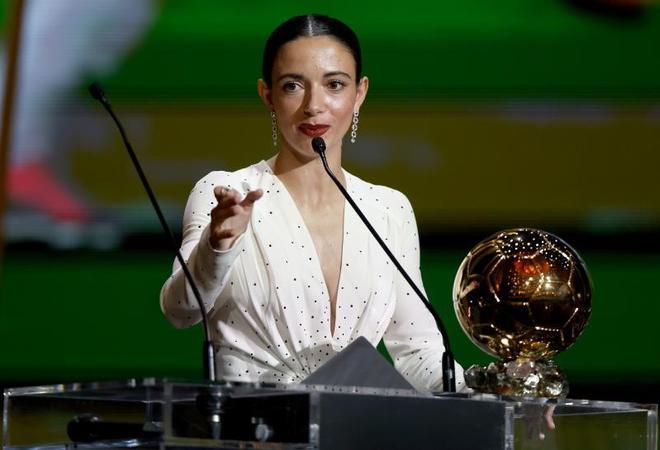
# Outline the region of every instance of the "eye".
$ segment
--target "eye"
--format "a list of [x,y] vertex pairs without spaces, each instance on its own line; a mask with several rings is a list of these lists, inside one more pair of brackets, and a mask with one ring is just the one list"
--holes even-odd
[[343,81],[334,79],[329,81],[328,84],[331,90],[341,90],[346,85]]
[[292,81],[288,81],[283,84],[282,87],[283,90],[288,92],[292,92],[296,91],[299,86],[296,82]]

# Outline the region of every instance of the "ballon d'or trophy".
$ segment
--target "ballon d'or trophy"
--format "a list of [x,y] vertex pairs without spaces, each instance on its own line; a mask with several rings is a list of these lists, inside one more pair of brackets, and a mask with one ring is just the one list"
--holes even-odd
[[568,394],[568,382],[559,367],[549,359],[574,343],[587,324],[591,311],[591,282],[585,265],[577,253],[565,242],[552,234],[537,229],[513,229],[499,232],[476,245],[463,260],[456,275],[453,290],[454,307],[463,330],[478,347],[499,359],[485,367],[474,365],[465,371],[466,384],[476,391],[505,395],[562,398]]

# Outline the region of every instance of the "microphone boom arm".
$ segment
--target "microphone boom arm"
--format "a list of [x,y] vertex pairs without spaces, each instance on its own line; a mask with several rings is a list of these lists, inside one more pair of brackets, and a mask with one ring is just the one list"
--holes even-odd
[[163,229],[170,239],[170,242],[175,252],[176,257],[197,301],[201,313],[205,339],[203,349],[203,362],[204,378],[212,382],[217,381],[217,377],[215,361],[215,352],[211,338],[209,325],[205,314],[206,310],[203,303],[200,293],[178,246],[175,238],[165,218],[135,153],[128,139],[122,124],[114,113],[101,87],[98,83],[93,83],[89,88],[91,95],[102,104],[110,115],[117,126],[130,157],[146,192],[157,215]]

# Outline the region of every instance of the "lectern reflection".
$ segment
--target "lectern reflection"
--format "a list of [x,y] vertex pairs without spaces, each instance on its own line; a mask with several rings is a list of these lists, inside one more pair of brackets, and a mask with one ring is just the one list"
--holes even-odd
[[530,402],[522,403],[519,409],[520,414],[520,418],[523,424],[525,430],[524,434],[528,440],[545,440],[548,434],[557,428],[554,419],[554,415],[556,407],[556,401],[550,400],[544,403],[540,403]]

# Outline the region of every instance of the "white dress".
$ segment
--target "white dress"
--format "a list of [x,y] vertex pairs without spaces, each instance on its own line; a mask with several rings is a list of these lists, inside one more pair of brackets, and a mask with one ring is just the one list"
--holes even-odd
[[[235,172],[212,172],[199,181],[191,192],[184,214],[182,252],[197,283],[208,313],[217,353],[218,370],[221,377],[230,381],[266,381],[286,383],[300,382],[359,336],[363,336],[375,346],[383,339],[397,369],[415,388],[423,390],[442,390],[441,360],[444,347],[441,336],[432,317],[346,201],[344,211],[344,232],[341,269],[336,302],[336,319],[334,335],[330,328],[330,299],[312,239],[291,196],[266,162],[261,162]],[[419,265],[418,235],[414,214],[408,199],[395,189],[369,184],[344,171],[348,191],[416,283],[423,289]],[[248,228],[227,252],[214,250],[208,242],[211,209],[217,204],[212,190],[217,186],[233,187],[244,195],[250,190],[261,188],[265,194],[254,205]],[[199,309],[176,259],[172,274],[161,290],[161,307],[168,320],[177,327],[188,327],[200,321]],[[462,368],[457,364],[457,390],[464,387]]]

